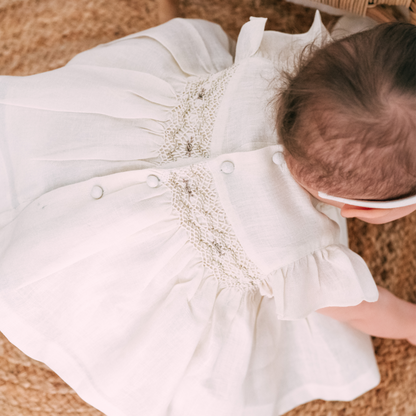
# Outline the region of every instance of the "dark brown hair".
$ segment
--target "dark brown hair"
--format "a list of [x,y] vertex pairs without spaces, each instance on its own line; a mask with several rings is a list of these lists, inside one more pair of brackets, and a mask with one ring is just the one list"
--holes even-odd
[[311,46],[301,54],[296,71],[284,74],[285,81],[278,98],[277,128],[280,139],[286,150],[286,156],[293,175],[309,187],[339,196],[367,199],[389,199],[416,194],[416,26],[405,23],[389,23],[352,35],[329,44],[322,48]]

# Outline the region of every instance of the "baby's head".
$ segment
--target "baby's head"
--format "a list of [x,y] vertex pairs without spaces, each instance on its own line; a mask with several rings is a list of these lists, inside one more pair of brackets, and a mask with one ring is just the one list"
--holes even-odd
[[286,76],[286,83],[280,95],[277,125],[279,136],[285,149],[288,166],[295,179],[306,188],[345,198],[376,200],[387,200],[416,194],[416,26],[404,23],[383,24],[367,31],[355,34],[303,55],[300,60],[298,70]]

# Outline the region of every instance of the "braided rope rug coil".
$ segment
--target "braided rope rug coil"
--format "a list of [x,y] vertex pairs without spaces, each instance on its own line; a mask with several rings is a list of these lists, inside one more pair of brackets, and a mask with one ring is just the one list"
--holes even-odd
[[[0,75],[29,75],[54,69],[63,65],[77,53],[95,46],[153,26],[157,24],[158,12],[155,0],[120,0],[116,1],[94,0],[0,0],[1,43],[0,50]],[[96,416],[103,415],[87,404],[55,374],[45,365],[26,356],[11,344],[0,333],[0,416],[80,415]],[[286,414],[288,416],[416,416],[416,348],[402,340],[384,340],[375,338],[374,343],[381,374],[381,383],[376,388],[351,402],[327,402],[316,400],[301,406]],[[416,302],[416,213],[390,224],[375,226],[353,220],[348,223],[352,248],[366,260],[378,284],[388,288],[399,297]],[[308,30],[313,18],[314,10],[279,0],[212,0],[208,2],[200,0],[180,0],[179,9],[181,17],[201,18],[217,22],[235,39],[239,30],[251,15],[269,17],[267,29],[299,34]],[[336,22],[336,17],[323,15],[324,24],[331,26]]]

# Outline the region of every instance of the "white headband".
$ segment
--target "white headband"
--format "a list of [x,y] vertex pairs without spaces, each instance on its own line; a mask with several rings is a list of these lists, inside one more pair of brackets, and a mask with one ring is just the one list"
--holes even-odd
[[331,196],[319,191],[318,195],[323,198],[326,199],[340,202],[355,206],[370,208],[390,209],[393,208],[403,207],[411,205],[416,204],[416,195],[400,199],[388,201],[374,201],[358,200],[350,199],[339,197]]

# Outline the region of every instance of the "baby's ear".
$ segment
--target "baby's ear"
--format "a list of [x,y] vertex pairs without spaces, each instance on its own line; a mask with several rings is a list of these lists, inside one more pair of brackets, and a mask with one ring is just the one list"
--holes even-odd
[[341,210],[341,215],[345,218],[352,218],[356,217],[362,219],[367,219],[371,220],[372,219],[381,218],[388,215],[392,210],[392,209],[369,208],[356,206],[352,205],[344,204]]

